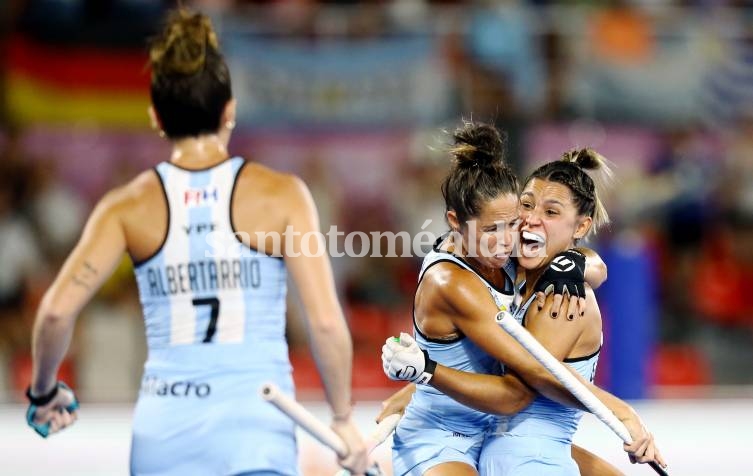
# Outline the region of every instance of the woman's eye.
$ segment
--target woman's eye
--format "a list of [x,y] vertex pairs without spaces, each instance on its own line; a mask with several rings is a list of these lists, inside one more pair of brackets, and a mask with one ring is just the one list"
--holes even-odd
[[557,211],[553,210],[547,210],[546,214],[552,216],[557,214]]
[[531,209],[533,208],[531,204],[525,202],[520,205],[525,209]]

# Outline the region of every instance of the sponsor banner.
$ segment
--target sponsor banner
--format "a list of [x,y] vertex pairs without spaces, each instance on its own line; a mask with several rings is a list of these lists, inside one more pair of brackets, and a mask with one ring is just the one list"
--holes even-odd
[[243,123],[261,126],[287,124],[310,126],[363,126],[388,125],[392,127],[435,121],[446,116],[450,108],[449,81],[435,37],[395,37],[355,41],[349,40],[326,40],[319,42],[306,42],[229,33],[222,40],[232,72],[234,93],[238,101],[238,121]]

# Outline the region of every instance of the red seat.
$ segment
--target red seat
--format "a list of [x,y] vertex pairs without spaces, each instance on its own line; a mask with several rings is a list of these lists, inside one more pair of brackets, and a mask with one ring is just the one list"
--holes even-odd
[[671,386],[695,386],[708,385],[711,381],[711,372],[709,363],[703,353],[691,345],[663,345],[658,347],[654,359],[654,383],[658,385]]

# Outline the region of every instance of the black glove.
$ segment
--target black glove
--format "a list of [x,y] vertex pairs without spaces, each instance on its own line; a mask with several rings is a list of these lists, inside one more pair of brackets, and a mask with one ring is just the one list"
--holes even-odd
[[543,274],[536,283],[535,292],[544,292],[546,295],[552,292],[556,295],[563,295],[567,292],[571,297],[573,296],[581,298],[586,296],[584,284],[585,279],[584,277],[586,257],[578,251],[573,249],[569,249],[556,255],[552,260]]

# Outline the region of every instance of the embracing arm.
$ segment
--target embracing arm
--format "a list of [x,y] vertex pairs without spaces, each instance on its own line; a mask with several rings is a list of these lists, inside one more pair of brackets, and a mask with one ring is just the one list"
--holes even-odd
[[[477,278],[454,271],[446,277],[436,272],[424,278],[431,280],[438,304],[448,315],[452,315],[454,324],[468,338],[483,350],[520,376],[537,391],[551,398],[579,408],[579,402],[513,338],[498,326],[494,318],[498,311],[487,290]],[[461,372],[438,365],[430,384],[463,404],[491,413],[507,414],[515,413],[529,404],[535,396],[535,392],[513,375],[491,376]],[[546,301],[551,305],[551,297]],[[548,312],[548,307],[541,312]]]
[[87,223],[80,240],[42,300],[36,316],[32,337],[33,365],[31,391],[34,395],[47,394],[56,383],[56,374],[70,343],[76,319],[80,311],[118,265],[126,249],[126,242],[118,211],[123,201],[123,192],[116,190],[107,194],[94,209]]
[[[489,354],[499,359],[524,379],[526,383],[545,396],[566,405],[588,411],[582,403],[576,399],[557,380],[511,337],[494,323],[491,319],[487,319],[493,326],[481,321],[473,325],[462,327],[463,332]],[[487,412],[506,413],[509,403],[502,403],[504,399],[523,398],[519,405],[526,406],[533,397],[520,390],[519,383],[510,375],[500,377],[460,372],[437,366],[431,384],[464,404]],[[571,321],[564,319],[550,319],[548,316],[552,298],[547,298],[547,305],[541,310],[529,310],[527,317],[527,328],[556,359],[562,360],[570,354],[585,324],[591,319],[598,318],[598,306],[590,289],[587,296],[588,311],[584,317]],[[618,398],[588,382],[574,370],[568,369],[580,381],[625,424],[634,440],[632,445],[625,447],[626,451],[637,454],[640,463],[654,460],[654,449],[653,439],[632,407]],[[656,452],[659,461],[662,457]],[[497,330],[502,335],[496,336]],[[493,344],[498,339],[499,344]]]
[[[474,317],[492,313],[493,309],[486,310],[482,299],[469,301],[459,293],[475,292],[458,283],[453,296],[448,293],[448,298],[453,300],[458,316],[457,324],[463,333],[486,352],[499,360],[521,378],[528,385],[546,397],[571,407],[587,410],[555,377],[540,364],[513,338],[497,325],[494,319]],[[455,371],[438,365],[430,384],[471,407],[494,413],[509,413],[517,407],[528,405],[536,395],[513,375],[491,376]],[[594,319],[599,312],[593,293],[589,290],[588,311],[584,317],[574,320],[548,318],[553,297],[549,296],[544,307],[540,310],[530,308],[526,318],[526,327],[556,359],[562,360],[568,356],[588,319]],[[633,418],[635,414],[627,404],[583,379],[576,371],[570,371],[622,420]]]
[[574,250],[581,252],[586,258],[584,275],[586,283],[590,285],[592,289],[597,289],[607,280],[608,274],[607,267],[600,255],[590,248],[583,248],[579,247]]

